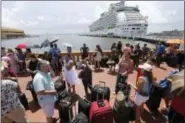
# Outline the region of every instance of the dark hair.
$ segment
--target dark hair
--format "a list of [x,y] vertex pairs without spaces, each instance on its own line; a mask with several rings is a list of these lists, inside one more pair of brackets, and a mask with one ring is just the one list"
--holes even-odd
[[34,54],[30,54],[30,56],[28,57],[32,58],[37,59],[36,55]]
[[144,70],[143,76],[147,77],[149,81],[149,83],[152,83],[153,81],[153,73],[151,72],[147,72],[149,71]]
[[31,49],[30,48],[26,48],[26,52],[27,51],[31,53]]

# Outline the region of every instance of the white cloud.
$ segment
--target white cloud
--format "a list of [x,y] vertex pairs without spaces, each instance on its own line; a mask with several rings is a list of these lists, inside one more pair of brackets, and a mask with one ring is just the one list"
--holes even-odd
[[44,19],[44,17],[43,16],[39,16],[36,18],[40,21],[43,21]]
[[[26,33],[37,33],[54,32],[58,33],[67,32],[78,32],[87,31],[89,25],[100,17],[100,14],[108,10],[110,3],[116,3],[116,1],[2,1],[2,25],[5,26],[14,27],[24,29]],[[125,3],[128,5],[134,6],[138,5],[140,10],[143,15],[148,16],[149,27],[148,30],[149,32],[156,31],[168,30],[177,28],[178,29],[183,29],[184,25],[184,6],[183,1],[129,1]]]

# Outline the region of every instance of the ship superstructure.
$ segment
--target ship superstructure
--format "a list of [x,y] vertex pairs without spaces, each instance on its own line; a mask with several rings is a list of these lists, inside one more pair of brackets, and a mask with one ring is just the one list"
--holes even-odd
[[110,4],[109,9],[107,12],[102,13],[99,19],[89,26],[90,34],[90,35],[103,36],[111,36],[128,37],[141,37],[146,35],[147,33],[147,29],[148,25],[147,18],[140,14],[140,10],[139,10],[138,6],[134,7],[125,6],[125,1],[121,1],[121,2],[114,4]]

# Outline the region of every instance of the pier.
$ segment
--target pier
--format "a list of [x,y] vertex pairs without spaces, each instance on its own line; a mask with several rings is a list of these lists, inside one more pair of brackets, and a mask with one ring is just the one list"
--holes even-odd
[[4,39],[9,39],[16,38],[25,37],[25,34],[23,30],[12,28],[2,27],[1,30],[1,38]]
[[[150,36],[136,37],[125,37],[115,36],[111,36],[111,39],[112,38],[122,38],[126,39],[137,40],[149,43],[155,44],[159,42],[165,42],[170,39],[182,39],[182,37],[176,36]],[[80,36],[84,36],[99,37],[108,37],[106,38],[110,37],[110,36],[106,35],[107,34],[101,35],[87,34],[80,34]]]

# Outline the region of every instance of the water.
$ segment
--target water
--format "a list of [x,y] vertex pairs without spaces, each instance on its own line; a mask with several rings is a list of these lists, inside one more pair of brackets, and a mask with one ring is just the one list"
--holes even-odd
[[[140,42],[140,46],[143,46],[144,42],[142,42],[135,40],[135,41],[127,39],[115,38],[97,37],[92,37],[84,36],[74,35],[70,34],[72,35],[51,35],[36,37],[28,38],[14,39],[2,40],[2,45],[3,47],[12,48],[14,49],[17,45],[21,43],[34,44],[38,44],[40,45],[46,38],[46,37],[50,40],[55,39],[53,38],[58,37],[59,39],[59,41],[57,43],[58,47],[62,50],[60,51],[66,51],[66,49],[63,45],[63,43],[69,43],[73,45],[73,51],[79,51],[83,44],[84,43],[86,43],[90,50],[90,51],[94,51],[97,44],[99,44],[102,48],[104,50],[110,50],[110,48],[113,42],[116,42],[121,41],[123,44],[128,43],[132,44],[136,44],[136,42]],[[41,52],[48,51],[49,49],[49,47],[45,48],[37,49],[32,49],[33,52]],[[150,47],[154,47],[154,45],[150,44],[147,45]]]

